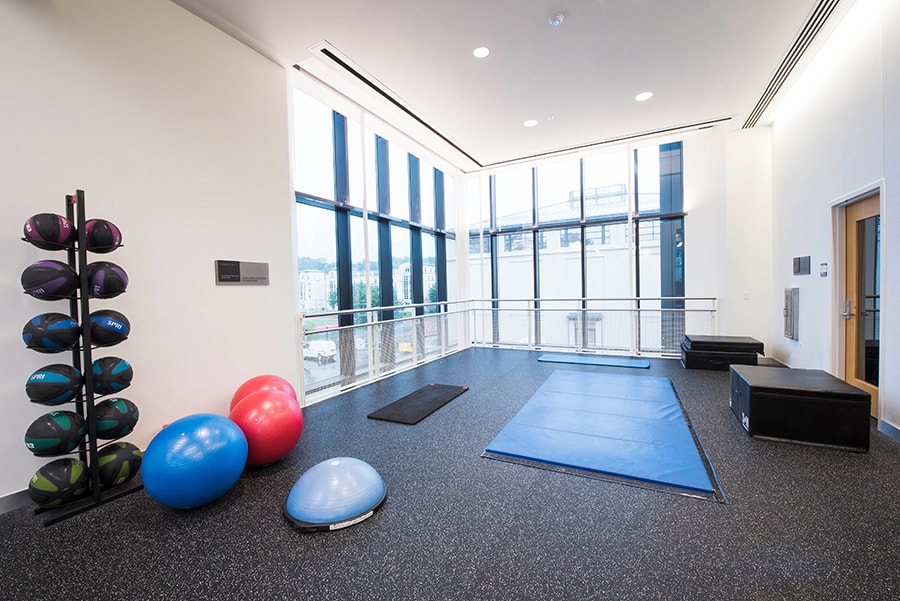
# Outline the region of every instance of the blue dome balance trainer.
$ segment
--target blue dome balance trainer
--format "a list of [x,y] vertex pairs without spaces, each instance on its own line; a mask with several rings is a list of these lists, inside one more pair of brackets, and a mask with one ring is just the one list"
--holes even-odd
[[386,487],[384,481],[375,469],[367,463],[358,459],[346,457],[336,457],[317,464],[302,474],[292,488],[285,504],[285,518],[298,530],[305,532],[336,530],[356,524],[372,516],[386,499]]

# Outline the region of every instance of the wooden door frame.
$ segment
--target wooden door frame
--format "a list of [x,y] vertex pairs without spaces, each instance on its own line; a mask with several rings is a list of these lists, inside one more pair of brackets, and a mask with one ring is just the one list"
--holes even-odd
[[[833,374],[844,380],[847,376],[844,348],[847,332],[847,320],[838,314],[843,311],[848,270],[844,262],[847,249],[846,231],[848,206],[875,195],[879,197],[879,215],[883,214],[885,194],[883,178],[850,194],[844,196],[832,202],[832,222],[833,250],[832,263],[833,267],[832,306],[833,331],[832,342],[832,360]],[[883,288],[886,270],[882,269],[879,275],[879,285]],[[884,404],[879,401],[876,418],[880,421]]]

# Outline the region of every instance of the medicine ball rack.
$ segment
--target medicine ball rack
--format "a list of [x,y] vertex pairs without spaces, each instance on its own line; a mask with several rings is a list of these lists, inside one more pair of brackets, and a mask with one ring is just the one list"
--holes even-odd
[[76,295],[69,298],[69,315],[81,325],[81,346],[72,349],[72,364],[83,376],[83,386],[74,400],[76,411],[85,421],[88,429],[87,440],[81,442],[78,453],[79,459],[87,464],[90,477],[90,490],[88,496],[57,507],[39,507],[33,513],[55,512],[42,524],[46,527],[90,510],[118,498],[143,489],[143,484],[129,484],[101,491],[98,457],[98,441],[94,399],[92,363],[92,347],[90,321],[90,312],[85,207],[85,192],[77,189],[75,195],[66,195],[66,218],[75,225],[77,234],[76,244],[67,248],[67,262],[77,273],[79,282]]

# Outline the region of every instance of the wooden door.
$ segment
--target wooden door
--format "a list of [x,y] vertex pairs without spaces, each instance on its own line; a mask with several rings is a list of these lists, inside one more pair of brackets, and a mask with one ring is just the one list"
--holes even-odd
[[872,398],[871,412],[873,417],[878,417],[878,395],[880,344],[880,271],[881,267],[880,220],[880,200],[878,193],[846,206],[845,236],[846,244],[844,260],[846,272],[845,294],[840,313],[846,321],[844,352],[845,380],[852,385],[869,392]]

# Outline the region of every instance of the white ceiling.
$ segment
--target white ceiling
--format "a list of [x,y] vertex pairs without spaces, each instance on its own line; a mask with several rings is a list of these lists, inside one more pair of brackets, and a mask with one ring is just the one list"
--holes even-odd
[[[441,2],[429,0],[173,0],[287,68],[295,66],[349,95],[360,105],[382,114],[388,101],[318,51],[323,41],[419,121],[418,126],[444,138],[445,155],[465,169],[476,169],[528,157],[657,132],[693,128],[712,123],[737,129],[745,122],[796,39],[823,0],[452,0]],[[484,45],[493,51],[487,59],[474,59],[472,49]],[[653,91],[653,99],[639,104],[633,97],[643,91]],[[566,18],[554,28],[548,18],[558,12]],[[537,127],[523,127],[525,119],[537,119]]]

